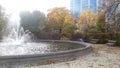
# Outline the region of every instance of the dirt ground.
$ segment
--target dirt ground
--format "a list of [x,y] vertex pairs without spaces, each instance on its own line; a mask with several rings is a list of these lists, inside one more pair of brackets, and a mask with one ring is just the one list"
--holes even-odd
[[120,47],[112,46],[108,46],[104,44],[89,44],[92,46],[93,50],[93,52],[91,54],[83,56],[73,61],[64,62],[60,63],[47,65],[39,66],[27,67],[30,68],[120,68]]

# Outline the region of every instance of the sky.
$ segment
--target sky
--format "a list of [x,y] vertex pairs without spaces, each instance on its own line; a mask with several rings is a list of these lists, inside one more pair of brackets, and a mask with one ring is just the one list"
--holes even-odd
[[70,9],[70,0],[0,0],[0,4],[3,5],[1,6],[5,8],[7,14],[9,14],[13,15],[13,18],[17,18],[17,17],[21,11],[28,11],[39,10],[45,13],[46,15],[48,13],[48,9],[50,9],[54,7],[65,7],[69,9]]

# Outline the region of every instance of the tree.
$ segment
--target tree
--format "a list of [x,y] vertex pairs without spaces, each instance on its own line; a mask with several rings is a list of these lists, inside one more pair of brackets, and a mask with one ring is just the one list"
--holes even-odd
[[47,16],[46,30],[50,31],[48,32],[58,33],[59,34],[59,38],[57,39],[61,39],[63,37],[71,38],[70,37],[73,32],[74,32],[75,28],[76,28],[75,23],[71,15],[69,10],[65,8],[52,8],[54,9],[50,10]]
[[32,13],[33,23],[34,21],[34,26],[39,26],[36,28],[39,28],[42,32],[43,27],[44,29],[44,24],[46,19],[45,14],[39,11],[35,11]]
[[44,24],[46,19],[45,14],[39,11],[34,11],[31,13],[28,11],[23,11],[25,12],[21,12],[20,16],[21,20],[21,26],[26,30],[28,30],[32,32],[35,36],[40,37],[40,35],[44,27]]
[[97,14],[91,13],[90,9],[86,10],[85,12],[83,12],[78,21],[79,29],[80,31],[87,32],[94,28],[97,20]]
[[100,32],[104,33],[108,31],[109,26],[108,23],[105,22],[105,13],[102,13],[98,14],[98,17],[95,28],[93,32]]
[[110,25],[110,31],[116,33],[119,29],[120,31],[119,26],[120,22],[119,24],[120,17],[119,19],[120,13],[120,9],[119,11],[120,7],[120,0],[109,0],[106,2],[109,2],[109,5],[107,9],[106,10],[106,23],[107,21]]
[[2,33],[4,32],[7,20],[7,16],[5,14],[4,10],[0,5],[0,37],[2,37]]
[[76,26],[74,20],[70,14],[66,16],[64,21],[63,26],[62,34],[66,35],[67,38],[71,38],[72,35],[76,29]]

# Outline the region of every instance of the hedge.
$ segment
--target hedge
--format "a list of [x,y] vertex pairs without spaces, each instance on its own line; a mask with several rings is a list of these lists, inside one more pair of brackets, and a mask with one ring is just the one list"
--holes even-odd
[[86,39],[88,42],[92,39],[99,39],[99,42],[98,43],[104,44],[108,42],[108,40],[116,40],[117,41],[117,45],[120,45],[120,32],[114,33],[109,32],[105,33],[84,33],[80,32],[82,33],[78,32],[80,33],[76,33],[72,36],[72,40],[77,40],[81,38]]

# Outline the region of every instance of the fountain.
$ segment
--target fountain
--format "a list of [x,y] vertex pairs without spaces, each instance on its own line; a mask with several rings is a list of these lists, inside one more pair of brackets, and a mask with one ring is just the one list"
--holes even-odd
[[14,27],[13,25],[11,29],[10,27],[10,31],[8,35],[3,38],[3,42],[0,43],[0,66],[3,65],[1,66],[11,65],[9,66],[14,65],[29,64],[40,63],[45,62],[49,60],[57,60],[75,58],[79,57],[81,55],[86,54],[90,52],[91,52],[91,45],[90,47],[87,43],[74,41],[67,41],[63,40],[65,41],[55,40],[41,40],[34,42],[31,41],[31,32],[27,30],[24,30],[22,26],[21,28],[20,25],[14,25]]

